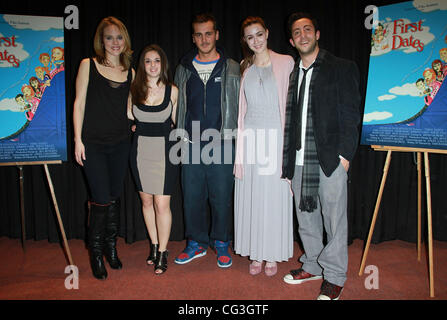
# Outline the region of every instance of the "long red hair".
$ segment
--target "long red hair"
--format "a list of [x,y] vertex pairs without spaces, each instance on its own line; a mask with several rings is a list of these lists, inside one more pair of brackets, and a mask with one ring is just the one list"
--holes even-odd
[[243,59],[241,63],[241,69],[240,67],[241,76],[244,72],[244,71],[254,63],[254,53],[248,46],[245,40],[244,34],[245,28],[253,24],[259,24],[266,30],[268,29],[267,28],[264,21],[261,17],[253,16],[249,16],[242,22],[241,29],[240,34],[241,32],[241,38],[240,38],[243,54]]

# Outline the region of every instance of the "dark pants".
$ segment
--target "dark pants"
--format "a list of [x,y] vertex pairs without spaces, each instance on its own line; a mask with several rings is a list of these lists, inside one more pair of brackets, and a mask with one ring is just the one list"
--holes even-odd
[[84,170],[88,183],[91,195],[91,201],[100,204],[107,204],[120,197],[123,190],[123,182],[128,169],[128,164],[130,143],[127,139],[126,141],[113,145],[102,145],[86,143],[85,148],[86,160],[84,161]]
[[[221,164],[210,163],[212,164],[204,164],[202,158],[198,164],[191,163],[182,165],[182,183],[184,207],[185,234],[186,238],[196,241],[205,248],[215,240],[226,241],[232,240],[232,205],[234,181],[233,170],[233,161],[225,165],[223,161],[224,157],[223,144],[221,144]],[[211,220],[210,218],[211,227],[209,228],[208,212],[207,208],[208,202],[210,206]],[[189,159],[191,160],[193,150],[194,144],[189,146],[190,155]],[[233,155],[231,159],[234,159],[234,145],[230,145],[230,149]],[[226,142],[232,144],[231,140]]]

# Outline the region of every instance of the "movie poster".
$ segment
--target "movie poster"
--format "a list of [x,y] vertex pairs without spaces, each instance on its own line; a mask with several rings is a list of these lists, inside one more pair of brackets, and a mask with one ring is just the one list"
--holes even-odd
[[443,81],[447,75],[447,0],[416,0],[377,8],[379,24],[372,30],[370,61],[361,139],[361,144],[366,145],[399,146],[404,147],[438,149],[447,149],[447,81]]
[[66,160],[66,125],[65,102],[64,42],[63,17],[46,17],[0,14],[0,163],[15,162]]

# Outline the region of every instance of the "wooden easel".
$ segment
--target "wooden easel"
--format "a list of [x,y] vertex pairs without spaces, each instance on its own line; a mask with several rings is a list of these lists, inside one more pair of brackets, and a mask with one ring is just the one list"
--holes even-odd
[[434,297],[433,266],[433,255],[432,232],[432,219],[431,196],[430,181],[429,160],[428,153],[440,153],[447,154],[447,150],[412,148],[405,147],[383,146],[372,145],[371,147],[376,151],[387,151],[387,155],[383,171],[382,181],[380,187],[369,232],[366,245],[364,251],[359,272],[359,276],[362,276],[365,264],[375,224],[378,213],[383,192],[391,160],[391,155],[393,151],[400,152],[417,152],[418,188],[418,239],[417,243],[418,261],[421,261],[421,179],[421,153],[424,153],[425,172],[426,182],[427,210],[428,238],[429,266],[429,275],[430,297]]
[[56,161],[30,162],[16,162],[0,163],[0,166],[17,166],[19,170],[20,192],[21,221],[22,235],[22,247],[25,251],[26,232],[25,231],[25,217],[24,194],[23,183],[24,179],[23,172],[23,165],[38,165],[42,164],[44,167],[53,202],[56,212],[56,214],[60,230],[63,240],[65,251],[70,265],[74,265],[69,247],[63,225],[55,195],[54,189],[50,174],[48,168],[48,164],[61,164],[63,161],[58,160]]

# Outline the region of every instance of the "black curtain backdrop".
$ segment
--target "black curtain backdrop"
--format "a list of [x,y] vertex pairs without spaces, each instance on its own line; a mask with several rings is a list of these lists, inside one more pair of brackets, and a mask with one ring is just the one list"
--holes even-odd
[[[72,113],[75,94],[75,80],[80,60],[93,54],[92,41],[96,27],[101,19],[110,15],[120,18],[126,25],[130,33],[134,55],[134,64],[144,46],[151,43],[157,43],[166,51],[171,65],[171,75],[181,56],[192,47],[190,22],[193,14],[200,12],[211,12],[217,17],[220,34],[219,45],[225,48],[227,54],[238,61],[242,60],[239,39],[240,24],[245,17],[255,14],[263,17],[270,31],[269,46],[275,51],[296,56],[294,49],[289,44],[285,26],[288,15],[296,11],[309,11],[319,20],[321,32],[320,46],[341,57],[354,60],[360,69],[362,97],[365,97],[370,48],[370,30],[366,29],[364,23],[369,13],[364,13],[366,5],[373,4],[380,7],[397,1],[366,1],[346,0],[324,1],[206,0],[124,1],[109,0],[105,1],[59,1],[47,6],[38,1],[1,1],[0,14],[12,14],[54,16],[69,16],[63,12],[67,5],[76,5],[79,10],[79,29],[65,30],[65,51],[68,161],[58,165],[49,165],[58,203],[68,239],[84,239],[86,234],[88,189],[81,168],[75,163],[73,155]],[[372,243],[396,239],[412,242],[417,241],[417,176],[415,154],[393,152],[391,164]],[[357,238],[366,240],[382,176],[386,153],[373,151],[369,146],[360,146],[352,163],[349,176],[349,242]],[[60,241],[59,230],[51,197],[42,165],[24,166],[24,184],[26,227],[27,239]],[[0,237],[21,238],[19,175],[17,167],[0,167]],[[447,207],[445,199],[446,179],[446,156],[438,154],[430,154],[430,164],[434,239],[447,241]],[[125,181],[122,199],[120,236],[128,243],[148,239],[141,211],[141,204],[129,171]],[[178,189],[171,201],[173,220],[171,240],[184,240],[181,188],[178,182]],[[423,236],[426,232],[425,180],[423,177]]]

